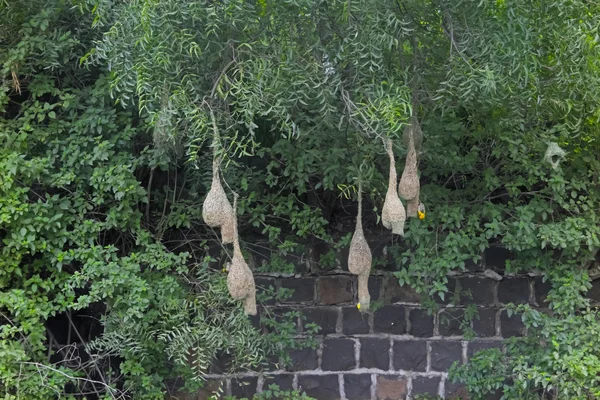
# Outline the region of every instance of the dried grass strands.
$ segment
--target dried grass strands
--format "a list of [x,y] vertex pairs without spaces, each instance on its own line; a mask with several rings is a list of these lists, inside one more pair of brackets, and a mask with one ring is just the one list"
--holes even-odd
[[385,228],[392,229],[392,233],[404,236],[404,226],[406,218],[406,212],[397,192],[397,174],[395,166],[395,160],[393,152],[393,144],[392,140],[388,138],[383,140],[390,160],[390,164],[388,188],[382,210],[382,222]]
[[220,166],[220,158],[218,154],[218,148],[220,144],[220,139],[215,117],[211,109],[211,118],[213,126],[213,154],[212,177],[211,188],[203,204],[202,215],[206,224],[213,228],[217,227],[221,227],[221,236],[223,244],[233,243],[234,237],[234,212],[224,190],[219,176]]
[[406,126],[403,132],[402,141],[405,147],[409,146],[411,134],[412,134],[415,150],[419,153],[422,147],[423,137],[423,133],[419,123],[417,119],[414,115],[411,119],[411,124]]
[[405,163],[405,167],[402,174],[398,188],[398,193],[401,199],[411,200],[419,197],[420,185],[417,169],[417,156],[414,144],[414,141],[411,136],[409,143],[408,152]]
[[419,200],[419,196],[417,196],[417,197],[408,201],[407,202],[407,206],[406,210],[408,218],[409,217],[417,217],[418,215],[418,211],[420,202]]
[[[229,268],[227,279],[227,284],[230,295],[235,299],[244,301],[244,310],[247,315],[256,315],[257,311],[256,304],[256,294],[255,283],[252,272],[243,257],[239,244],[239,238],[237,224],[237,217],[234,212],[233,221],[233,235],[234,251],[232,261]],[[234,194],[234,209],[237,209],[237,194]]]
[[349,249],[348,266],[351,273],[359,276],[359,302],[361,297],[361,292],[360,290],[361,280],[364,287],[362,290],[362,298],[368,302],[364,305],[360,302],[361,306],[361,310],[367,311],[369,306],[369,301],[370,297],[368,293],[368,285],[363,284],[368,281],[368,277],[370,273],[372,261],[372,255],[368,244],[364,236],[362,224],[362,188],[359,182],[358,193],[358,212],[356,225]]
[[233,210],[224,190],[220,180],[219,173],[220,168],[218,158],[215,157],[213,164],[213,175],[210,189],[203,204],[202,213],[203,219],[208,226],[215,228],[220,226],[221,230],[222,242],[225,244],[233,242]]

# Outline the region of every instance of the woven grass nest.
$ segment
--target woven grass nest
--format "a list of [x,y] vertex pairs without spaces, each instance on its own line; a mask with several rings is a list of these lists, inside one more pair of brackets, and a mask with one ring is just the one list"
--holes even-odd
[[408,152],[405,163],[405,167],[402,174],[398,188],[398,193],[400,197],[408,202],[408,210],[407,215],[410,217],[416,217],[419,200],[420,184],[418,176],[417,158],[417,154],[412,136],[409,137]]
[[390,138],[383,140],[390,160],[390,164],[388,188],[382,210],[382,223],[386,229],[391,229],[393,233],[404,237],[404,228],[406,217],[406,212],[397,192],[397,174],[395,166],[395,160],[392,147],[393,143]]
[[233,243],[234,238],[234,220],[233,209],[224,190],[219,176],[220,164],[216,156],[213,162],[212,180],[210,189],[203,204],[202,213],[203,219],[208,226],[221,229],[221,236],[223,244]]
[[[233,237],[234,251],[232,261],[229,267],[227,279],[227,284],[230,295],[236,300],[243,300],[243,304],[244,310],[247,315],[256,315],[257,311],[256,304],[256,292],[255,283],[252,272],[244,259],[240,247],[237,226],[237,218],[234,212],[233,219]],[[236,209],[237,203],[237,193],[234,197],[234,204],[233,208]]]
[[362,199],[361,186],[359,183],[358,196],[358,210],[356,226],[349,249],[348,264],[349,271],[353,274],[358,275],[358,298],[361,311],[368,311],[370,303],[370,296],[368,290],[368,278],[370,274],[372,259],[372,255],[368,244],[365,238],[362,223]]

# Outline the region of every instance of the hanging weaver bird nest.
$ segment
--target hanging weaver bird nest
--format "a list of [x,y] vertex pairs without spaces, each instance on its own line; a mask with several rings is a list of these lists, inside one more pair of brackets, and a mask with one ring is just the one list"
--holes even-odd
[[370,274],[372,259],[372,255],[368,244],[365,238],[362,225],[362,189],[359,182],[358,195],[358,209],[357,220],[354,234],[353,234],[349,250],[348,265],[349,271],[353,274],[358,275],[359,287],[359,303],[361,311],[368,311],[370,300],[370,296],[368,292],[368,278]]
[[421,128],[415,116],[413,116],[411,120],[411,124],[406,126],[403,132],[402,141],[405,147],[409,146],[410,140],[411,134],[413,139],[413,140],[416,151],[419,153],[422,147],[423,137],[423,133]]
[[223,245],[224,244],[232,243],[234,238],[234,221],[233,210],[224,190],[219,175],[220,166],[218,158],[216,156],[213,162],[213,173],[212,177],[211,188],[203,204],[202,213],[203,219],[208,226],[215,228],[220,226]]
[[[244,300],[244,310],[247,315],[256,315],[257,311],[256,304],[256,294],[255,283],[252,272],[243,257],[239,244],[239,237],[237,227],[237,218],[234,212],[233,223],[233,235],[234,251],[232,261],[229,267],[227,279],[227,284],[230,295],[236,300]],[[234,204],[233,208],[236,209],[237,203],[237,194],[234,194]]]
[[382,209],[382,223],[386,229],[391,229],[393,233],[404,237],[404,226],[406,218],[406,212],[397,192],[397,174],[395,166],[395,162],[392,145],[394,144],[390,138],[384,140],[385,147],[390,159],[390,166],[388,187],[384,203]]
[[560,162],[564,160],[566,153],[558,144],[554,142],[550,142],[547,148],[544,159],[546,162],[550,163],[553,169],[558,169]]
[[419,196],[408,201],[407,202],[407,206],[406,210],[408,218],[409,217],[413,217],[413,218],[418,216],[418,210],[419,204],[421,204],[419,200]]
[[402,174],[398,188],[398,193],[401,199],[412,200],[419,197],[420,185],[417,169],[417,154],[414,146],[414,142],[411,138],[409,141],[408,152],[405,163],[405,167]]

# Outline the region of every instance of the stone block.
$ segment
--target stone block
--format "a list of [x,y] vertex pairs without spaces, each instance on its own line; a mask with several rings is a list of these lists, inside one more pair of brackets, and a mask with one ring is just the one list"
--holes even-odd
[[445,309],[440,312],[438,316],[438,326],[439,334],[443,336],[459,336],[464,334],[460,326],[463,320],[464,316],[464,310],[460,309]]
[[463,385],[455,383],[451,383],[450,381],[446,380],[445,385],[445,399],[450,400],[470,400],[470,396],[467,388]]
[[262,391],[269,389],[270,385],[276,385],[282,390],[293,390],[293,380],[294,376],[291,374],[278,374],[276,375],[269,375],[264,377],[263,387]]
[[588,292],[587,295],[592,301],[594,303],[600,303],[600,280],[595,280],[592,282],[592,286]]
[[378,276],[370,276],[368,282],[368,287],[369,293],[371,297],[371,301],[374,301],[379,300],[382,283],[382,277]]
[[382,338],[364,338],[360,340],[360,355],[359,368],[374,368],[384,370],[389,370],[389,355],[390,343],[388,339]]
[[462,343],[457,341],[435,341],[431,343],[431,352],[430,356],[431,362],[431,370],[446,372],[452,365],[456,361],[462,364]]
[[333,339],[328,339],[324,340],[323,344],[321,368],[325,371],[347,371],[356,368],[355,351],[355,343],[353,339],[335,338]]
[[377,400],[406,400],[408,392],[407,385],[407,379],[401,376],[383,375],[377,376],[377,381],[376,396]]
[[427,350],[425,341],[417,341],[409,340],[407,341],[394,341],[393,346],[393,367],[397,370],[401,370],[419,372],[423,372],[426,370],[427,362]]
[[215,357],[209,369],[210,373],[215,374],[223,374],[228,373],[231,366],[232,356],[231,354],[221,351],[215,355]]
[[401,334],[406,333],[406,329],[405,306],[386,305],[374,312],[374,332],[378,333]]
[[240,398],[246,398],[251,399],[257,392],[257,377],[244,377],[242,378],[235,378],[231,380],[231,395]]
[[317,350],[310,348],[295,349],[288,351],[291,359],[291,365],[286,366],[287,371],[297,371],[312,370],[316,369],[318,365],[318,361]]
[[279,323],[285,323],[286,325],[285,329],[297,329],[297,325],[298,319],[296,316],[295,312],[292,308],[280,307],[270,307],[264,309],[264,312],[261,311],[261,322],[262,324],[268,332],[280,332],[280,327],[276,326],[272,326],[269,322],[270,318],[271,319]]
[[525,327],[523,323],[520,315],[513,314],[511,317],[509,317],[507,311],[503,310],[500,316],[501,334],[503,338],[507,338],[517,336],[523,336],[525,331]]
[[473,330],[476,336],[481,337],[491,337],[496,335],[496,319],[497,309],[487,308],[478,308],[478,315],[474,317],[473,322]]
[[506,261],[514,259],[513,253],[507,249],[501,246],[491,246],[484,251],[484,264],[486,268],[489,268],[497,272],[503,273],[506,268]]
[[[262,294],[267,293],[271,291],[275,294],[277,293],[275,279],[263,277],[255,277],[255,281],[257,296],[259,300]],[[263,301],[261,305],[275,305],[276,301],[274,296],[268,299]]]
[[429,337],[433,336],[434,324],[434,316],[428,314],[426,310],[422,309],[410,309],[409,312],[410,330],[409,334],[418,337]]
[[307,395],[316,399],[320,399],[337,400],[341,399],[338,376],[334,374],[330,375],[304,375],[298,376],[298,390],[306,392]]
[[511,303],[518,304],[527,304],[529,301],[529,282],[528,278],[520,277],[518,278],[506,278],[500,281],[498,289],[498,299],[500,303],[505,304]]
[[369,323],[369,314],[365,313],[361,313],[355,306],[349,307],[342,307],[343,333],[347,335],[358,334],[364,334],[369,333],[370,328]]
[[226,384],[225,380],[221,379],[207,379],[204,383],[203,387],[197,392],[197,397],[194,397],[194,400],[203,400],[211,398],[214,394],[219,392],[220,388],[224,394]]
[[315,293],[315,279],[309,277],[307,278],[282,278],[280,282],[280,287],[293,290],[291,297],[282,301],[282,302],[287,303],[311,303],[314,301]]
[[457,280],[453,278],[449,278],[446,286],[448,291],[444,293],[443,298],[437,294],[432,296],[434,301],[439,304],[447,304],[456,303],[454,297],[456,289]]
[[552,287],[551,283],[549,281],[543,282],[543,277],[538,277],[534,279],[534,287],[535,299],[538,306],[542,307],[546,307],[549,305],[546,301],[547,296]]
[[386,303],[395,303],[400,302],[415,303],[419,303],[420,298],[417,292],[413,289],[406,285],[400,286],[399,282],[397,278],[392,276],[384,277],[383,286],[383,301]]
[[470,359],[478,352],[485,349],[497,348],[501,350],[503,345],[502,341],[472,341],[467,344],[467,358]]
[[301,322],[302,326],[310,323],[314,323],[320,326],[319,334],[323,334],[323,335],[336,333],[336,329],[339,312],[340,312],[338,308],[330,307],[316,307],[314,308],[306,308],[301,310],[302,316],[305,317]]
[[469,304],[484,305],[494,305],[494,290],[496,283],[494,280],[481,277],[463,277],[458,280],[461,292],[461,304],[465,305]]
[[440,377],[435,377],[417,376],[412,379],[412,386],[411,397],[415,397],[417,395],[422,395],[437,396],[439,388],[440,381]]
[[341,276],[328,276],[320,277],[317,282],[318,303],[326,305],[332,305],[336,304],[349,303],[353,301],[353,277],[340,275]]
[[371,398],[371,374],[348,374],[344,376],[344,386],[346,398],[349,400],[363,400]]

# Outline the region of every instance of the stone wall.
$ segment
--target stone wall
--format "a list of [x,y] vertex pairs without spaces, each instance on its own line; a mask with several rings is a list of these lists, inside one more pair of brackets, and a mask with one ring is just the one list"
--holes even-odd
[[[450,294],[443,300],[437,299],[442,309],[435,315],[430,315],[419,305],[419,297],[412,289],[400,286],[392,274],[371,275],[369,283],[372,300],[379,302],[380,307],[373,313],[362,313],[356,308],[357,286],[356,278],[343,270],[319,275],[290,277],[280,276],[256,275],[257,286],[262,289],[269,287],[294,289],[293,295],[284,301],[268,304],[262,310],[276,314],[297,309],[301,315],[296,322],[298,335],[303,336],[303,324],[314,322],[322,327],[317,337],[318,347],[291,351],[293,366],[264,373],[246,373],[230,376],[220,375],[219,362],[210,370],[208,388],[193,399],[206,399],[210,390],[221,381],[226,395],[251,398],[254,393],[264,390],[273,382],[283,389],[298,389],[319,400],[347,399],[352,400],[377,400],[409,399],[418,394],[436,395],[448,399],[464,398],[464,389],[447,380],[447,369],[456,361],[464,363],[478,350],[495,347],[502,348],[502,339],[525,334],[525,328],[518,316],[509,317],[505,309],[506,303],[527,304],[542,308],[550,286],[539,277],[520,275],[507,276],[500,273],[498,261],[490,251],[481,265],[470,265],[465,273],[449,277]],[[460,325],[465,308],[469,303],[477,306],[479,317],[471,321],[476,338],[470,341],[465,340]],[[452,303],[452,297],[458,297],[457,305]],[[500,394],[489,398],[500,398]]]

